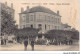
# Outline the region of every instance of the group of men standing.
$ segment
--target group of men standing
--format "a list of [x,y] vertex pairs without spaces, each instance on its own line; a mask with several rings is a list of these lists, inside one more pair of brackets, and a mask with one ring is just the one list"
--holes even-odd
[[8,39],[6,35],[2,36],[1,37],[1,45],[6,45],[7,39]]
[[29,44],[29,40],[25,39],[27,40],[24,40],[24,47],[26,51],[27,49],[27,47],[30,43],[32,50],[33,52],[34,50],[34,41],[32,39],[32,42],[31,40]]

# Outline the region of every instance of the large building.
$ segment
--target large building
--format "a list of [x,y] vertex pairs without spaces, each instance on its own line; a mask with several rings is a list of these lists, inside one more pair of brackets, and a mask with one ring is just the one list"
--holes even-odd
[[[19,14],[20,18],[20,22],[19,20],[20,24],[20,29],[27,27],[30,27],[42,29],[40,30],[43,32],[54,29],[59,30],[64,30],[64,28],[62,27],[64,27],[62,23],[61,22],[61,17],[58,10],[56,13],[49,9],[41,6],[37,6],[35,7],[29,8],[29,6],[27,6],[27,10],[23,11],[25,10],[22,8],[21,9],[21,13]],[[68,29],[67,28],[67,30],[68,30]]]
[[6,11],[8,15],[9,13],[11,16],[11,18],[14,18],[15,9],[14,11],[13,7],[13,3],[11,3],[11,7],[10,8],[7,4],[7,2],[3,3],[1,3],[1,11]]

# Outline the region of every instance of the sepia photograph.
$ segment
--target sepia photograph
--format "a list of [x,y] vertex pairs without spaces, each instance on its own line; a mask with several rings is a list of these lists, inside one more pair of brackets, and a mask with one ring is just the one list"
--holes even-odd
[[31,0],[2,0],[0,3],[1,4],[0,11],[1,12],[0,17],[1,15],[0,21],[1,25],[0,26],[0,51],[79,51],[79,25],[80,27],[79,22],[79,0],[52,0],[48,1],[50,0],[45,1],[45,0],[44,1],[40,0],[38,1],[34,0],[34,2]]

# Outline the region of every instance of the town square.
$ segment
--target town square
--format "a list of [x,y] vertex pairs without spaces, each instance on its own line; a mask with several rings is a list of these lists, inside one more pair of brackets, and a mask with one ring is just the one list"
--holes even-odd
[[[78,10],[79,12],[78,8],[77,10],[78,6],[73,6],[73,4],[77,5],[78,3],[74,1],[75,2],[70,2],[64,3],[66,2],[59,2],[63,4],[69,4],[67,5],[61,5],[63,6],[55,5],[46,5],[42,4],[45,2],[37,2],[33,4],[33,5],[27,4],[26,5],[25,1],[20,1],[20,2],[13,0],[15,1],[7,1],[3,0],[1,3],[0,1],[1,5],[1,30],[0,43],[1,47],[0,45],[0,51],[78,51],[79,49],[79,32],[78,15]],[[37,5],[34,5],[35,4],[37,3],[41,3]],[[59,3],[55,2],[53,3],[57,4]],[[51,3],[53,2],[49,3],[49,4],[53,4]]]

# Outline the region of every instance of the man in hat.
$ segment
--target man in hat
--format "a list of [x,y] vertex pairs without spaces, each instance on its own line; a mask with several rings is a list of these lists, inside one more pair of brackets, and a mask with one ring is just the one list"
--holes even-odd
[[34,51],[34,41],[32,39],[31,43],[32,51]]
[[23,50],[27,50],[28,40],[26,38],[24,41],[24,45],[25,49]]

